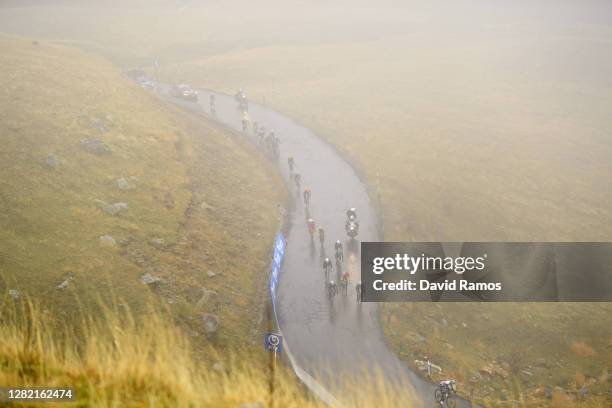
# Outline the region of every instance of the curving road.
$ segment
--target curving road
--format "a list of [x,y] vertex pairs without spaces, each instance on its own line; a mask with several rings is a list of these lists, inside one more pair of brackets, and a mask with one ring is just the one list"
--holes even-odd
[[[359,242],[348,240],[344,230],[345,210],[350,207],[357,207],[360,223],[359,241],[379,241],[376,216],[364,186],[351,166],[313,132],[290,119],[264,106],[251,103],[249,108],[250,119],[274,131],[281,141],[278,165],[295,197],[283,266],[280,275],[277,304],[279,324],[296,362],[303,369],[314,376],[328,389],[337,388],[331,377],[322,373],[333,373],[333,378],[348,374],[359,378],[365,367],[372,369],[379,368],[388,381],[393,381],[403,387],[411,387],[418,400],[425,406],[432,406],[434,387],[403,365],[387,345],[380,326],[375,303],[357,303],[354,283],[360,279]],[[336,239],[342,239],[345,251],[345,264],[351,279],[347,298],[339,294],[331,304],[326,296],[322,260],[326,254],[333,260],[333,244]],[[309,187],[312,191],[310,215],[326,232],[326,244],[322,247],[316,237],[313,242],[308,234],[306,221],[307,215],[301,197],[290,177],[287,161],[289,155],[295,158],[296,170],[302,177],[302,188]],[[233,97],[216,93],[216,120],[240,131],[242,115],[238,111]],[[176,104],[209,112],[209,91],[200,91],[200,104],[192,104],[172,99]],[[249,131],[248,136],[256,143],[256,137]],[[398,401],[398,406],[405,406],[406,401]],[[470,406],[462,400],[459,406]]]

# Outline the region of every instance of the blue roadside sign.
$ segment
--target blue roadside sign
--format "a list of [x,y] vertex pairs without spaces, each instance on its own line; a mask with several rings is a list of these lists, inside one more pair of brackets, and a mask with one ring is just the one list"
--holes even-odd
[[274,252],[270,280],[270,286],[271,296],[274,309],[275,307],[276,289],[278,285],[279,273],[285,251],[286,241],[282,232],[279,232],[276,237],[274,248]]
[[272,333],[265,333],[264,336],[264,345],[266,350],[268,351],[277,352],[281,352],[282,350],[282,337],[280,334]]

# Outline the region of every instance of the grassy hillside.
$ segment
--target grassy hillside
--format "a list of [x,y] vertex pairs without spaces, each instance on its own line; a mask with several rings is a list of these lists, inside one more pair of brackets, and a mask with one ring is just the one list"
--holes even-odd
[[[0,125],[3,147],[0,152],[0,288],[22,298],[29,296],[40,300],[50,319],[63,323],[97,300],[114,297],[138,314],[151,296],[170,305],[172,312],[189,334],[206,344],[202,320],[206,313],[219,316],[220,325],[214,341],[221,344],[249,344],[261,315],[260,284],[270,244],[280,221],[278,206],[283,200],[281,183],[262,158],[236,139],[229,137],[213,126],[168,107],[127,79],[114,67],[105,62],[72,49],[1,36]],[[157,283],[145,284],[147,278]]]
[[[253,99],[262,100],[307,124],[337,146],[367,177],[373,192],[380,187],[386,240],[594,240],[609,241],[612,237],[610,111],[612,103],[609,2],[553,2],[507,2],[503,12],[495,3],[413,2],[387,7],[370,5],[313,7],[292,5],[269,7],[257,5],[191,7],[188,12],[171,9],[105,13],[84,27],[76,24],[89,14],[76,10],[23,9],[0,12],[6,30],[48,35],[112,56],[116,61],[148,63],[159,56],[164,76],[228,92],[243,86]],[[386,332],[398,352],[408,363],[427,354],[447,372],[461,379],[460,392],[491,400],[525,398],[530,405],[599,406],[610,379],[610,305],[534,305],[525,310],[523,305],[473,305],[442,305],[430,312],[429,305],[392,305],[382,314]],[[514,361],[531,374],[495,375],[498,365],[506,372]],[[586,401],[574,400],[576,390],[585,385],[590,392]],[[549,384],[555,392],[549,401],[544,390]],[[493,377],[470,383],[474,374]],[[534,342],[544,339],[547,348],[533,347]],[[457,347],[470,347],[463,353]]]

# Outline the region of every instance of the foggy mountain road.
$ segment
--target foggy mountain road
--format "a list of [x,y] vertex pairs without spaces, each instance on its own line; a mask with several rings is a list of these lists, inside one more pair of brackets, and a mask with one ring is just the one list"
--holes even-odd
[[[376,303],[357,303],[355,285],[360,279],[360,241],[379,241],[376,215],[364,185],[350,165],[330,146],[308,129],[289,118],[264,106],[250,102],[249,107],[249,118],[268,130],[274,130],[280,141],[279,167],[294,198],[294,207],[292,211],[285,255],[280,275],[277,301],[279,325],[297,363],[329,389],[333,389],[334,381],[348,374],[358,380],[365,367],[371,372],[379,369],[386,381],[412,388],[424,407],[433,406],[435,385],[421,378],[401,362],[388,345],[380,327]],[[332,302],[328,300],[322,263],[325,256],[333,260],[334,243],[338,238],[343,242],[345,258],[343,267],[349,271],[350,279],[347,297],[340,292]],[[238,131],[242,130],[242,117],[232,96],[214,93],[216,101],[216,120]],[[345,211],[351,207],[356,207],[360,225],[357,241],[350,241],[345,232]],[[199,90],[199,103],[195,104],[171,98],[173,102],[187,108],[208,112],[210,91]],[[311,241],[306,220],[311,216],[318,226],[325,229],[325,245],[321,247],[317,233]],[[297,191],[290,174],[287,162],[288,156],[295,159],[295,170],[301,174],[301,191]],[[312,192],[308,216],[302,199],[302,190],[309,187]],[[257,138],[250,129],[245,135],[257,144]],[[468,402],[457,398],[457,406],[468,407]],[[333,279],[340,281],[334,266]]]

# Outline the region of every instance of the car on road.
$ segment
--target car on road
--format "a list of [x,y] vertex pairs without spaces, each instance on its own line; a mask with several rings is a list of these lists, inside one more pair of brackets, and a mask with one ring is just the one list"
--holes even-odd
[[170,94],[175,97],[183,99],[189,101],[194,102],[198,102],[198,92],[188,85],[184,84],[179,84],[177,85],[173,85],[170,90]]

